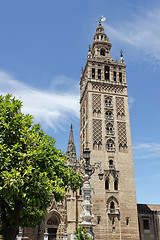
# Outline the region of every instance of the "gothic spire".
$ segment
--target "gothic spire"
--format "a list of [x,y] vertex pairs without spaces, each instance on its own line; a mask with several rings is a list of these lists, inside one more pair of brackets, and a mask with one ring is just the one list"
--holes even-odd
[[71,123],[70,131],[69,142],[67,143],[73,143],[74,145],[73,132],[72,124]]
[[74,144],[73,132],[72,125],[71,123],[70,133],[69,137],[68,146],[66,154],[69,158],[68,161],[70,163],[75,162],[77,160],[76,155],[76,148]]

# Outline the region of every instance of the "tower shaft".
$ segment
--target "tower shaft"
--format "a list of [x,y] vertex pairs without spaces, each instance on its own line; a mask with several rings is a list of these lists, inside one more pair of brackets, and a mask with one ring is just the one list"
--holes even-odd
[[84,148],[89,148],[91,152],[90,160],[93,165],[97,161],[102,163],[102,170],[105,176],[101,182],[98,178],[98,171],[95,172],[91,179],[91,184],[94,189],[92,197],[94,219],[95,229],[94,227],[95,238],[100,240],[109,239],[126,239],[139,240],[136,198],[134,176],[132,149],[129,115],[126,76],[125,68],[126,68],[122,53],[121,54],[120,62],[114,61],[110,54],[111,44],[100,23],[96,31],[91,49],[89,51],[87,61],[81,76],[80,87],[80,159],[83,155]]

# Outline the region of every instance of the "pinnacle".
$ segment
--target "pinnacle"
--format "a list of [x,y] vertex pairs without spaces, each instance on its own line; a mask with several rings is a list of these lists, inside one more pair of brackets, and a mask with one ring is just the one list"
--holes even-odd
[[73,134],[72,123],[70,129],[69,143],[73,143],[74,144]]
[[76,160],[76,149],[74,144],[73,131],[72,125],[71,123],[70,132],[68,144],[66,155],[69,157],[69,161],[72,162],[70,161],[75,162]]

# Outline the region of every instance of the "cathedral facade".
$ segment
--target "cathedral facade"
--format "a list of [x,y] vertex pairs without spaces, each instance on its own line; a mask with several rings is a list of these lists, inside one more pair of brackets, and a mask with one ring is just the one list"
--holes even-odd
[[[93,221],[93,226],[94,239],[101,240],[140,240],[160,240],[160,206],[138,204],[138,212],[137,209],[134,174],[129,114],[125,63],[122,51],[119,61],[115,60],[110,56],[111,44],[108,37],[105,33],[100,21],[94,36],[94,40],[88,54],[86,64],[82,72],[80,83],[80,131],[79,160],[77,160],[75,147],[73,137],[73,131],[71,126],[67,152],[68,158],[68,164],[78,168],[83,161],[83,154],[86,149],[90,151],[90,164],[95,165],[98,161],[100,164],[100,168],[95,170],[94,174],[90,177],[90,183],[93,188],[92,197],[92,202],[93,206],[92,211],[94,215]],[[70,240],[74,239],[73,233],[75,229],[82,221],[80,217],[82,210],[82,192],[80,188],[74,193],[68,191],[62,203],[57,203],[53,201],[53,205],[48,210],[48,214],[41,225],[34,229],[23,229],[23,236],[27,237],[31,240],[59,240],[66,239]],[[103,180],[98,178],[99,171],[103,176]]]

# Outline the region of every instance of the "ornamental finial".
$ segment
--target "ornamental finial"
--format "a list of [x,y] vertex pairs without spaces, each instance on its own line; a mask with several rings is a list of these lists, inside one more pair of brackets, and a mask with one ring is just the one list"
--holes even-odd
[[121,52],[121,56],[123,59],[123,52],[121,48],[120,54]]
[[99,23],[100,26],[102,21],[103,23],[106,19],[106,17],[101,16],[103,17],[99,18],[100,19],[96,22],[100,22]]

